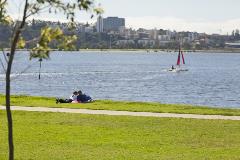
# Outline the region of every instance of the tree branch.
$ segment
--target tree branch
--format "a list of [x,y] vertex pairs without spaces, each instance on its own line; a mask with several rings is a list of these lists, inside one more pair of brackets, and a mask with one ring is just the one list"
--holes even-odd
[[[50,4],[46,6],[38,9],[39,10],[31,11],[33,12],[29,11],[30,13],[27,14],[26,18],[27,18],[37,13],[42,13],[39,11],[41,11],[50,7],[51,5]],[[33,8],[28,9],[30,10]]]
[[7,64],[8,62],[8,57],[7,59],[8,54],[7,57],[3,48],[2,49],[2,53],[3,51],[4,58],[6,62]]
[[39,35],[39,37],[29,40],[25,42],[27,44],[35,42],[40,40],[41,37]]

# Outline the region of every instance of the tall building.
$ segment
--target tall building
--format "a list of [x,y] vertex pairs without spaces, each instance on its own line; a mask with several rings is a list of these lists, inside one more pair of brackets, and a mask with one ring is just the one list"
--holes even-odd
[[99,31],[100,33],[103,32],[103,19],[101,15],[97,18],[96,28],[98,33]]
[[150,31],[150,38],[154,40],[157,40],[158,38],[158,34],[159,34],[157,29],[156,28]]
[[125,20],[124,18],[112,17],[106,17],[108,18],[104,18],[103,21],[103,30],[107,32],[110,31],[119,31],[120,26],[121,27],[125,27]]

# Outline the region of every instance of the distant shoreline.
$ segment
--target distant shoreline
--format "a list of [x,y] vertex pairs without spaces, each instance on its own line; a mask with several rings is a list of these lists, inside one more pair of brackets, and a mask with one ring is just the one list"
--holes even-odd
[[[178,50],[170,49],[78,49],[80,50],[75,50],[71,52],[82,52],[82,51],[87,52],[138,52],[155,53],[173,53],[178,52]],[[217,49],[199,50],[184,50],[183,48],[183,52],[190,53],[240,53],[240,49]],[[17,49],[17,51],[29,51],[29,49]],[[51,51],[60,51],[54,49]],[[7,49],[4,51],[9,52],[9,50]],[[70,52],[72,51],[68,51]]]
[[[102,52],[106,51],[111,52],[139,52],[158,53],[164,52],[165,53],[178,52],[178,50],[175,50],[171,49],[173,50],[163,49],[101,49],[103,50],[99,49],[81,49],[78,51],[82,52],[80,51],[84,51],[88,52],[87,51],[91,52],[95,51],[96,52]],[[212,49],[210,50],[183,50],[184,52],[195,53],[193,52],[200,53],[240,53],[240,49],[228,50],[219,50],[221,49],[217,50]]]

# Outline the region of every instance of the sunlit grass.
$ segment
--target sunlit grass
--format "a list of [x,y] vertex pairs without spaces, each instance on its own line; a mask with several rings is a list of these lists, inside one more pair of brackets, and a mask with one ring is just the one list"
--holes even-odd
[[[22,95],[17,95],[19,96],[12,96],[11,99],[11,105],[23,106],[38,107],[47,107],[70,108],[81,108],[99,110],[119,110],[123,111],[146,112],[152,112],[165,113],[198,114],[204,114],[211,115],[215,114],[220,115],[232,115],[230,116],[236,115],[240,116],[240,109],[232,109],[220,108],[204,107],[198,106],[170,104],[151,103],[139,102],[128,102],[120,101],[102,100],[98,100],[92,103],[82,104],[56,104],[55,98],[39,97],[26,96]],[[5,97],[4,95],[0,95],[0,104],[3,105],[5,104]]]
[[[13,111],[14,127],[14,135],[16,159],[31,159],[44,160],[48,159],[55,160],[63,160],[67,159],[72,160],[120,160],[124,159],[139,160],[155,160],[164,159],[179,160],[200,160],[204,159],[219,160],[235,160],[239,159],[240,151],[240,130],[239,121],[214,120],[179,119],[173,118],[158,118],[140,117],[118,116],[91,115],[56,113],[45,113]],[[5,111],[0,111],[0,159],[7,159],[8,150],[7,141],[7,128]]]

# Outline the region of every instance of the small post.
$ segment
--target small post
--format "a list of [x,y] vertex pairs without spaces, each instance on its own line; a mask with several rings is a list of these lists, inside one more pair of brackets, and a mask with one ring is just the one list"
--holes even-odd
[[42,58],[39,59],[40,64],[39,69],[39,81],[41,77],[41,75],[40,77],[41,71],[41,66]]

